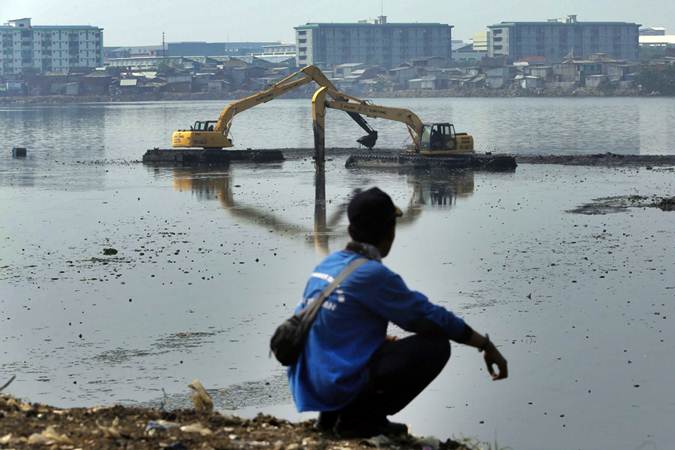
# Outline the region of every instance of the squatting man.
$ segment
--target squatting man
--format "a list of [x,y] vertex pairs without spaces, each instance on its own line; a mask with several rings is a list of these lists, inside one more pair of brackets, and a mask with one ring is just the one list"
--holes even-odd
[[[368,258],[367,262],[352,272],[326,300],[311,327],[302,353],[296,363],[289,368],[289,384],[298,411],[319,411],[317,426],[324,431],[332,431],[344,437],[366,437],[382,434],[403,434],[407,432],[406,425],[390,422],[387,418],[403,409],[440,373],[450,357],[450,340],[476,348],[482,353],[489,372],[494,381],[508,377],[507,362],[486,334],[481,335],[453,313],[430,302],[424,294],[408,288],[401,277],[386,267],[381,260],[389,254],[395,238],[396,219],[402,215],[388,194],[375,187],[355,194],[348,205],[349,233],[352,240],[345,248],[326,257],[314,270],[307,283],[302,300],[295,311],[300,312],[313,299],[348,265],[357,258]],[[413,334],[405,338],[395,339],[386,335],[389,321]]]

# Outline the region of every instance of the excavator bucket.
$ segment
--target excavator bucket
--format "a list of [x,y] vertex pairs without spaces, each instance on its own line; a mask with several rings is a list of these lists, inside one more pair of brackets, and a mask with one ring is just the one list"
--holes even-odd
[[358,139],[357,140],[358,143],[368,148],[368,149],[372,149],[375,145],[378,137],[378,135],[377,131],[372,131],[372,132]]

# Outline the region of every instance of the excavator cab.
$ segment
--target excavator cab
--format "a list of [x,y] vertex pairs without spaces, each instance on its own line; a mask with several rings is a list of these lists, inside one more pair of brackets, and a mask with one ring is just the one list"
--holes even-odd
[[189,127],[191,131],[213,131],[214,127],[217,122],[218,121],[196,121],[193,126]]
[[460,153],[474,153],[473,142],[473,137],[465,133],[456,133],[454,125],[450,123],[433,123],[431,124],[425,124],[422,131],[420,152],[425,155],[448,155]]
[[225,136],[222,131],[215,130],[217,121],[213,120],[197,121],[191,126],[189,130],[179,130],[174,132],[172,136],[172,144],[174,148],[194,148],[217,149],[232,147],[232,143],[230,139]]

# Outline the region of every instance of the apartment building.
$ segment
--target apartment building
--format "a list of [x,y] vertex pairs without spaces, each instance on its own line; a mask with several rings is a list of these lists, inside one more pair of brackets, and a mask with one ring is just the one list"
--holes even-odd
[[297,65],[302,66],[312,64],[329,69],[338,64],[353,63],[363,63],[391,68],[412,59],[428,57],[443,57],[449,62],[451,58],[452,25],[437,23],[387,23],[386,16],[381,16],[373,22],[362,21],[357,23],[309,23],[296,27]]
[[504,57],[511,61],[527,60],[532,62],[557,63],[568,57],[586,58],[593,54],[603,53],[615,59],[634,61],[639,60],[639,24],[627,22],[579,22],[576,15],[571,15],[563,19],[552,19],[542,22],[503,22],[488,27],[488,57]]
[[40,73],[51,72],[66,73],[74,69],[93,68],[103,66],[103,29],[93,26],[32,26],[30,17],[10,21],[0,27],[0,75],[18,74],[29,72]]

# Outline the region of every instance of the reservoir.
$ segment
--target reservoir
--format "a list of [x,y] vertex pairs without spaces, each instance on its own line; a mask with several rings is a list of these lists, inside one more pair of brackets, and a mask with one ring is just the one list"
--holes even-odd
[[[236,164],[220,169],[157,168],[138,163],[146,148],[169,147],[171,132],[197,121],[216,118],[224,104],[212,101],[16,107],[0,107],[0,374],[0,384],[17,375],[7,392],[25,399],[65,407],[119,403],[188,406],[187,383],[198,377],[212,394],[219,409],[250,417],[260,411],[296,420],[315,417],[295,414],[282,369],[268,354],[269,336],[299,300],[309,273],[327,253],[343,248],[347,241],[345,205],[354,189],[378,186],[389,193],[404,212],[387,265],[402,276],[408,285],[465,318],[477,331],[488,332],[509,362],[510,379],[492,383],[476,350],[453,344],[450,362],[431,386],[394,420],[408,423],[415,435],[466,436],[519,449],[667,448],[674,440],[675,398],[672,394],[675,342],[675,213],[637,206],[603,214],[579,214],[570,211],[598,199],[621,196],[675,196],[675,172],[670,168],[604,168],[521,164],[514,173],[435,172],[415,173],[345,169],[345,154],[326,152],[325,203],[315,203],[316,183],[312,155],[289,152],[286,162],[270,165]],[[675,100],[660,98],[446,98],[442,99],[382,99],[379,103],[410,108],[428,122],[449,121],[474,136],[477,150],[520,154],[561,153],[675,154]],[[312,147],[311,106],[309,100],[277,100],[236,116],[231,130],[236,149]],[[352,147],[362,132],[342,113],[330,110],[326,122],[326,147]],[[408,142],[405,125],[372,119],[381,147],[402,147]],[[28,148],[26,159],[12,159],[13,146]]]

